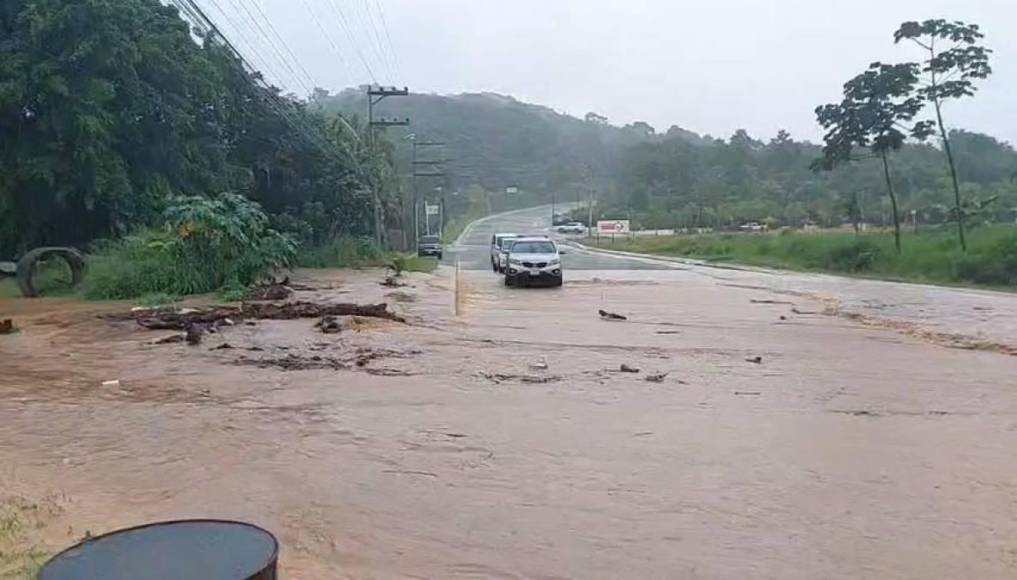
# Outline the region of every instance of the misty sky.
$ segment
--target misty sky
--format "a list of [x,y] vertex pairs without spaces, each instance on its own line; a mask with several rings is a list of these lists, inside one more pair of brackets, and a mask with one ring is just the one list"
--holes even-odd
[[[495,91],[579,116],[594,110],[618,125],[642,119],[663,130],[672,124],[723,138],[744,127],[757,137],[768,138],[784,127],[796,137],[818,140],[820,133],[812,112],[816,105],[838,99],[842,83],[876,59],[891,62],[920,57],[911,47],[893,45],[892,34],[901,21],[939,17],[980,23],[987,35],[986,45],[996,50],[991,62],[995,72],[974,99],[950,105],[946,115],[950,125],[982,131],[1017,144],[1017,0],[623,0],[198,0],[267,74],[296,92],[312,82],[334,91],[373,80],[409,86],[412,91],[444,93]],[[306,70],[286,71],[265,39],[274,32],[264,23],[265,37],[256,28],[259,6]]]

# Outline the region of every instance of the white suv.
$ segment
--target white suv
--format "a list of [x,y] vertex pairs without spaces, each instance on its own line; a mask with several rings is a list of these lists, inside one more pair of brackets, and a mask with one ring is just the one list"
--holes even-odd
[[503,272],[506,264],[505,254],[509,245],[511,245],[512,241],[518,237],[518,234],[510,233],[495,233],[491,239],[490,255],[492,270],[495,272]]
[[515,239],[509,248],[507,256],[507,266],[505,271],[505,286],[539,283],[557,287],[563,284],[563,272],[561,260],[561,254],[556,244],[546,237],[521,237]]

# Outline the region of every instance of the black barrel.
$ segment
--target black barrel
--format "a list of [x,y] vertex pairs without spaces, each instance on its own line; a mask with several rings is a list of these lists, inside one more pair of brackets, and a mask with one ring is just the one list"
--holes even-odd
[[202,519],[153,523],[113,532],[84,541],[56,555],[45,564],[39,575],[39,580],[177,580],[181,579],[210,580],[275,580],[279,545],[275,537],[263,528],[242,522]]

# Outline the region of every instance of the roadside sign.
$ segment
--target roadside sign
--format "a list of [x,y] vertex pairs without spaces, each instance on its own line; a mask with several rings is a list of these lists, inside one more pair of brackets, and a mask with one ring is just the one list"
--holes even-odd
[[426,215],[439,215],[439,211],[440,205],[435,205],[425,204],[425,211]]
[[606,235],[625,234],[630,233],[630,224],[629,220],[599,220],[597,223],[597,228],[598,234]]
[[506,190],[505,190],[507,194],[517,194],[518,192],[518,188],[514,186],[511,186],[506,188]]

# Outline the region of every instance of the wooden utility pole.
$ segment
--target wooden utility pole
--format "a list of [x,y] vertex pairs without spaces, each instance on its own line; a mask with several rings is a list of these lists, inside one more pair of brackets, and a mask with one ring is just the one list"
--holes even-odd
[[[400,89],[394,87],[368,86],[367,92],[368,114],[368,151],[372,160],[375,153],[375,127],[406,126],[410,124],[409,118],[399,119],[382,118],[374,119],[374,107],[387,97],[398,96],[408,96],[409,92],[407,87]],[[375,240],[380,247],[384,247],[384,223],[380,198],[380,189],[383,184],[375,183],[373,172],[369,177],[369,182],[373,196]]]
[[[445,146],[445,142],[435,141],[423,141],[413,140],[413,163],[412,184],[415,216],[414,221],[414,239],[419,239],[419,228],[418,224],[419,214],[419,195],[418,178],[424,177],[431,178],[446,178],[445,167],[446,159],[443,150],[439,150],[439,156],[435,158],[421,159],[421,154],[417,149],[434,147],[441,148]],[[427,214],[427,201],[425,197],[424,201],[425,211],[425,218],[427,226],[427,233],[430,234],[429,221]],[[443,207],[440,211],[444,211]]]

